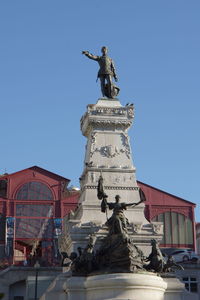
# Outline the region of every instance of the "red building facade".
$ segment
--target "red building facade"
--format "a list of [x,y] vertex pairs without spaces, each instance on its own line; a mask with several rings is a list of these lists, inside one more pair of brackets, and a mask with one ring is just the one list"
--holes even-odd
[[[59,261],[58,238],[62,231],[63,219],[69,212],[77,207],[79,192],[73,192],[68,190],[69,179],[63,177],[36,166],[11,174],[4,174],[0,179],[0,258],[6,257],[9,264],[33,264],[35,259],[41,258],[40,263],[44,265],[56,265]],[[195,249],[195,223],[194,212],[195,204],[170,194],[138,181],[138,184],[145,194],[146,198],[145,216],[150,221],[164,222],[164,236],[161,246],[167,248],[186,248]]]
[[56,264],[59,255],[58,246],[58,238],[62,229],[62,219],[70,210],[74,208],[73,201],[74,195],[71,196],[67,188],[69,180],[39,167],[35,166],[9,175],[5,174],[0,177],[0,220],[1,224],[0,243],[1,243],[0,252],[1,257],[7,257],[9,263],[29,263],[34,262],[34,257],[42,257],[42,264]]

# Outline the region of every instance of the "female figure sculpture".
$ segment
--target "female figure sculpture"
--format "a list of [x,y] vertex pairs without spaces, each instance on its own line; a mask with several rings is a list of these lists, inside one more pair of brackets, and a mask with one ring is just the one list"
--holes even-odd
[[128,219],[125,216],[123,211],[127,209],[129,206],[133,207],[138,205],[146,200],[145,196],[142,190],[140,189],[139,188],[140,201],[136,203],[128,203],[120,202],[120,196],[118,195],[115,196],[115,202],[107,202],[107,198],[108,198],[107,194],[104,193],[103,178],[101,174],[98,181],[97,192],[97,196],[99,200],[102,200],[101,205],[101,211],[106,213],[107,216],[107,206],[110,210],[114,210],[112,216],[108,219],[107,220],[106,225],[108,226],[110,235],[117,234],[121,234],[126,235],[128,234],[127,230],[127,226],[129,225]]
[[137,203],[130,203],[128,204],[120,201],[121,196],[117,195],[115,197],[115,203],[111,203],[107,202],[107,205],[110,210],[113,210],[113,213],[111,217],[107,220],[106,225],[108,226],[110,235],[115,234],[128,234],[127,230],[127,226],[129,225],[128,219],[125,216],[123,211],[127,209],[127,207],[131,206],[135,206],[142,202],[140,201]]

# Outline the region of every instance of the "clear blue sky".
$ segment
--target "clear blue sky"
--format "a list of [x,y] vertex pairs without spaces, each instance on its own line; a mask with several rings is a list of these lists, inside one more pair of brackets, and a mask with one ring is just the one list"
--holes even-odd
[[101,45],[109,46],[109,55],[115,60],[121,91],[119,98],[123,106],[128,102],[135,103],[135,121],[130,133],[134,163],[137,169],[137,179],[198,204],[196,211],[197,221],[200,221],[199,212],[200,197],[199,193],[200,117],[200,0],[171,0],[167,1],[153,0],[98,1],[36,0],[0,0],[0,104],[1,123],[0,172],[4,173],[5,169],[10,173],[35,165],[42,167],[71,179],[71,184],[76,185],[83,169],[85,138],[81,135],[79,123],[88,103],[95,103],[100,96],[99,84],[95,82],[98,65],[80,54],[82,50],[88,50],[95,54],[100,54]]

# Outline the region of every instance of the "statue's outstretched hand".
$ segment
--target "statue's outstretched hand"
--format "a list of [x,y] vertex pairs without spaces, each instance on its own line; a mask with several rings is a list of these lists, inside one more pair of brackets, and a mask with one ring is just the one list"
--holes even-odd
[[82,51],[82,54],[86,55],[87,54],[90,52],[86,51]]

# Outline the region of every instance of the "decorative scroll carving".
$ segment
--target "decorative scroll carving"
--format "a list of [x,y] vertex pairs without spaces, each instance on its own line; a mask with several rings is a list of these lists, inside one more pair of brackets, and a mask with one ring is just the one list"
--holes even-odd
[[129,142],[127,141],[123,143],[124,147],[120,149],[119,150],[117,146],[109,145],[103,146],[99,148],[97,146],[95,149],[95,139],[94,137],[91,146],[90,157],[92,157],[95,152],[99,152],[103,157],[112,158],[117,156],[121,154],[121,153],[125,153],[128,158],[130,159],[131,157],[131,152],[129,144]]
[[137,233],[141,232],[142,226],[142,224],[136,224],[132,223],[131,225],[134,232]]
[[90,153],[90,157],[92,157],[92,156],[96,150],[95,146],[96,142],[96,132],[95,132],[91,134],[91,146]]
[[121,126],[130,127],[132,123],[132,122],[127,120],[111,119],[91,119],[90,121],[93,125],[94,127],[97,123],[97,125],[106,126],[111,125],[109,126],[114,125],[116,127],[117,125]]
[[99,149],[97,149],[96,150],[100,152],[102,156],[109,157],[107,158],[112,158],[120,154],[119,150],[117,146],[109,145],[108,146],[104,146]]
[[134,116],[134,111],[133,107],[118,107],[120,108],[112,107],[98,107],[94,105],[88,105],[88,114],[96,116],[100,115],[113,116],[128,116],[129,118],[133,118]]
[[164,232],[162,232],[163,226],[163,224],[161,223],[153,223],[152,221],[152,226],[153,232],[156,234],[160,234]]
[[92,110],[89,112],[93,115],[101,115],[114,116],[118,115],[116,116],[126,116],[127,113],[127,109],[123,108],[111,108],[99,107],[94,110]]
[[121,132],[122,143],[124,147],[124,148],[120,150],[121,152],[126,154],[126,155],[130,160],[131,156],[131,152],[130,147],[128,134],[122,133]]
[[118,174],[113,176],[115,177],[112,179],[113,184],[117,184],[122,183],[122,184],[129,183],[132,181],[133,181],[133,176],[131,175],[126,176],[128,175],[126,175]]
[[117,184],[121,183],[121,176],[119,175],[115,175],[113,182],[113,184]]

